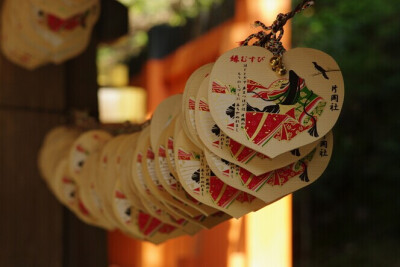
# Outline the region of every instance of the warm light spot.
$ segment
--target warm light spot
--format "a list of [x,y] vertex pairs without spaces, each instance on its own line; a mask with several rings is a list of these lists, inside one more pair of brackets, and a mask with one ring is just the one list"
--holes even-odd
[[146,114],[146,94],[145,90],[141,88],[131,87],[114,88],[108,87],[103,87],[98,91],[99,106],[100,120],[104,123],[121,123],[127,121],[135,123],[141,123],[145,120]]
[[129,83],[129,71],[128,66],[127,66],[123,64],[117,64],[112,68],[110,72],[110,76],[112,79],[111,85],[116,86],[116,87],[125,86]]
[[145,120],[150,120],[152,116],[152,112],[148,112],[145,117]]
[[[271,25],[276,18],[276,16],[280,13],[284,13],[282,14],[289,12],[291,9],[291,1],[285,1],[279,0],[281,1],[273,0],[258,0],[259,2],[259,12],[260,10],[259,16],[260,20],[266,24],[267,26]],[[286,49],[289,49],[291,33],[290,30],[290,21],[286,24],[285,29],[285,33],[282,40],[283,44]]]
[[[282,1],[270,0],[261,0],[260,3],[260,9],[264,15],[263,17],[269,21],[270,23],[274,19],[277,14],[282,12]],[[264,21],[265,23],[267,22],[265,21]]]
[[291,219],[292,197],[290,195],[256,212],[246,215],[246,247],[248,266],[253,267],[265,266],[266,267],[288,267],[292,266],[292,228]]
[[243,244],[244,244],[245,233],[244,232],[244,219],[243,217],[239,219],[231,219],[229,222],[230,225],[228,235],[229,244],[228,251],[228,267],[241,267],[245,266],[245,253]]
[[100,69],[99,71],[98,80],[98,84],[101,86],[107,86],[120,87],[128,85],[129,81],[129,69],[127,65],[123,64],[116,64],[111,66],[106,69]]
[[[237,47],[241,41],[245,40],[249,35],[257,32],[261,30],[261,28],[254,28],[254,21],[258,20],[262,22],[268,26],[276,19],[277,14],[281,13],[285,13],[291,10],[291,1],[284,0],[251,0],[246,5],[248,12],[247,16],[250,20],[246,22],[236,23],[231,26],[225,39],[226,41],[220,44],[220,51],[221,53],[225,52],[230,49]],[[290,39],[290,31],[285,33],[283,40],[284,45],[287,49]],[[289,28],[288,24],[285,29]]]
[[244,261],[246,260],[245,253],[239,252],[234,252],[236,253],[231,253],[229,256],[229,267],[242,267],[246,266],[246,262]]
[[153,267],[158,267],[163,266],[164,255],[164,251],[162,246],[158,246],[150,243],[148,242],[143,242],[142,245],[142,265],[140,266]]

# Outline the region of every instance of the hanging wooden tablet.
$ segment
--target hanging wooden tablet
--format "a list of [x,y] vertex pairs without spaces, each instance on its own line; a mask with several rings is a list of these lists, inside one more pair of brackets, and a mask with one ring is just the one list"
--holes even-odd
[[[161,195],[166,202],[178,207],[181,211],[185,212],[188,216],[193,217],[203,214],[201,212],[194,208],[181,201],[169,192],[173,193],[178,190],[172,188],[177,186],[177,180],[172,174],[168,166],[166,155],[166,151],[165,146],[160,144],[162,142],[159,142],[158,149],[153,153],[155,161],[151,162],[151,156],[148,163],[153,165],[155,173],[158,178],[159,185],[158,187],[154,185],[159,192],[157,193]],[[164,132],[159,141],[164,141],[166,136]]]
[[[167,161],[167,147],[165,146],[167,134],[167,129],[162,135],[159,141],[158,151],[156,151],[154,160],[156,165],[154,165],[157,176],[159,177],[159,181],[165,191],[164,193],[169,195],[169,196],[182,204],[180,208],[190,216],[195,217],[203,214],[202,212],[195,208],[185,202],[186,193],[180,184],[172,173]],[[174,121],[166,128],[174,127],[175,125]],[[182,197],[183,201],[181,199]]]
[[[179,189],[182,187],[178,186],[179,182],[176,171],[176,165],[174,159],[174,138],[175,128],[180,127],[175,125],[178,123],[181,123],[182,119],[182,115],[181,114],[182,113],[178,114],[176,118],[171,121],[170,125],[166,128],[165,132],[166,136],[164,140],[164,147],[166,147],[166,155],[167,163],[172,175],[176,180],[177,182],[176,187],[173,182],[172,180],[170,186],[173,189]],[[180,200],[185,202],[187,200]]]
[[307,48],[295,48],[284,53],[282,61],[287,70],[287,74],[280,76],[271,69],[270,61],[275,56],[264,48],[243,46],[231,50],[223,54],[216,62],[210,75],[208,97],[211,114],[219,128],[234,140],[267,156],[273,158],[283,153],[314,142],[329,132],[336,122],[342,107],[344,96],[344,86],[341,72],[336,62],[328,55],[318,50]]
[[197,93],[203,80],[208,76],[214,64],[215,63],[210,63],[202,66],[193,72],[187,81],[185,85],[182,102],[182,123],[185,133],[194,144],[201,144],[201,140],[199,139],[198,134],[196,129],[195,118],[195,105]]
[[51,131],[46,137],[39,151],[38,165],[42,176],[45,180],[51,189],[53,188],[53,181],[55,170],[60,161],[67,155],[70,148],[75,139],[80,135],[80,131],[74,128],[58,127]]
[[66,174],[65,169],[68,167],[67,163],[67,159],[63,159],[58,165],[55,172],[54,186],[55,190],[54,190],[59,197],[60,202],[62,203],[70,209],[74,209],[77,205],[77,188],[76,184],[70,176]]
[[[191,216],[191,217],[199,215],[199,212],[193,213],[194,211],[191,207],[188,211],[192,211],[193,215],[186,213],[187,210],[184,203],[170,195],[166,190],[160,180],[164,180],[164,175],[158,175],[157,172],[155,158],[160,149],[160,144],[163,140],[163,135],[173,119],[181,112],[180,108],[182,105],[182,95],[178,95],[172,96],[160,103],[153,114],[150,126],[150,138],[145,155],[146,160],[143,161],[145,178],[149,178],[147,184],[153,195],[163,202],[171,206],[177,208],[181,216]],[[170,177],[166,177],[166,183],[169,182]],[[154,144],[156,149],[152,149]],[[169,167],[167,163],[165,167]],[[165,171],[169,173],[169,169]],[[181,213],[183,212],[187,215]],[[164,155],[166,158],[165,152]]]
[[[165,130],[164,146],[166,147],[166,159],[171,176],[172,176],[170,180],[164,184],[164,187],[169,193],[189,206],[201,212],[203,215],[199,214],[193,218],[204,227],[210,229],[218,224],[231,218],[232,217],[220,211],[218,211],[206,205],[204,205],[199,201],[195,199],[188,193],[184,189],[177,178],[174,156],[174,141],[175,122],[180,120],[181,116],[177,116]],[[163,184],[163,179],[159,181]],[[179,129],[179,124],[176,128]],[[160,160],[165,163],[164,160]]]
[[[148,195],[146,191],[149,190],[145,187],[142,169],[142,159],[143,155],[141,150],[144,148],[141,145],[143,139],[149,136],[149,129],[148,127],[142,130],[138,138],[137,143],[132,159],[131,173],[135,188],[139,194],[143,209],[132,208],[131,213],[132,213],[133,223],[139,227],[141,233],[145,236],[146,240],[157,244],[169,239],[175,237],[185,234],[185,232],[178,228],[179,224],[161,209],[152,202],[147,199]],[[171,224],[164,221],[173,222]]]
[[34,47],[28,38],[24,37],[20,30],[24,26],[21,22],[23,15],[21,18],[21,12],[15,12],[15,7],[18,3],[8,0],[3,3],[1,15],[1,48],[5,57],[12,62],[28,69],[33,69],[45,64],[50,60],[50,57],[48,51],[44,51],[39,47]]
[[174,156],[174,138],[175,130],[179,129],[181,124],[181,117],[179,114],[171,123],[169,127],[167,127],[166,132],[166,138],[164,141],[164,145],[167,149],[166,157],[168,166],[170,171],[176,182],[171,181],[170,188],[170,192],[181,201],[201,212],[203,214],[208,216],[218,211],[206,205],[204,205],[199,201],[195,199],[189,194],[185,190],[182,186],[179,180],[176,172],[176,168]]
[[61,127],[53,130],[49,134],[45,139],[39,153],[39,168],[44,176],[51,190],[59,201],[63,203],[80,218],[88,224],[104,227],[89,212],[79,196],[79,187],[69,173],[69,161],[68,157],[71,146],[80,132],[73,128]]
[[75,209],[77,202],[77,197],[76,190],[77,192],[77,187],[73,180],[69,178],[65,170],[68,166],[67,165],[67,160],[64,158],[58,163],[52,178],[53,180],[52,190],[54,194],[59,201],[70,209]]
[[[189,213],[195,222],[194,223],[198,224],[204,227],[209,229],[222,222],[231,218],[231,217],[226,214],[222,212],[217,211],[214,213],[207,216],[202,213],[199,209],[205,206],[202,203],[190,196],[184,189],[178,180],[173,176],[172,172],[169,168],[166,156],[167,152],[163,150],[163,146],[160,146],[159,153],[156,153],[155,162],[158,158],[159,165],[156,164],[156,171],[161,175],[165,176],[165,179],[160,179],[160,183],[162,183],[167,192],[173,196],[178,199],[182,199],[182,203],[185,203],[186,207],[186,212]],[[173,159],[173,146],[172,135],[170,141],[168,145],[170,150],[169,154]],[[175,120],[171,122],[171,123],[164,135],[165,138],[168,134],[168,132],[174,132],[172,131],[168,131],[169,128],[173,129],[175,125]]]
[[133,209],[132,212],[133,224],[137,225],[143,235],[144,235],[145,239],[155,244],[159,244],[165,241],[185,234],[183,231],[169,224],[164,223],[156,217],[151,216],[148,212],[141,210],[137,209]]
[[[22,34],[29,37],[35,45],[45,48],[50,54],[50,61],[54,63],[60,63],[81,53],[86,48],[89,43],[93,27],[97,21],[100,14],[100,6],[98,2],[96,2],[86,9],[76,13],[69,17],[63,18],[57,13],[49,13],[44,10],[42,6],[30,5],[26,5],[27,14],[24,18],[25,27],[26,31],[22,32]],[[26,3],[30,1],[23,1]]]
[[296,162],[282,168],[268,172],[258,176],[252,174],[246,170],[232,163],[223,160],[212,153],[205,151],[206,158],[213,172],[220,176],[222,180],[227,182],[234,187],[251,194],[268,203],[271,203],[310,184],[319,178],[328,166],[332,154],[333,144],[333,134],[330,132],[320,140],[315,148]]
[[300,159],[302,155],[308,154],[316,145],[317,141],[289,152],[284,153],[272,159],[252,149],[245,146],[226,135],[216,124],[211,115],[207,99],[209,78],[206,78],[202,83],[196,99],[196,114],[195,119],[199,135],[203,143],[211,152],[224,159],[242,167],[253,174],[258,175],[287,165]]
[[221,181],[210,169],[205,159],[203,151],[193,144],[186,136],[182,129],[177,136],[175,146],[175,160],[177,164],[177,172],[183,187],[195,198],[203,203],[225,212],[233,217],[238,218],[249,212],[257,210],[265,206],[264,202],[244,192],[230,186]]
[[159,203],[158,202],[156,206],[153,198],[151,202],[148,198],[142,198],[142,201],[144,206],[147,213],[161,221],[163,223],[169,226],[173,231],[172,233],[177,234],[175,235],[181,236],[179,235],[189,234],[188,232],[184,231],[183,227],[186,222],[184,219],[178,219],[174,217],[169,213],[164,210],[168,210],[165,205]]
[[[76,186],[75,190],[76,194],[76,205],[74,206],[70,206],[70,210],[76,214],[76,216],[86,223],[91,225],[98,226],[102,227],[101,223],[95,218],[89,212],[79,196],[79,186]],[[54,180],[59,180],[66,176],[68,180],[72,180],[68,175],[68,160],[66,157],[64,161],[59,162],[57,169],[56,167],[56,172],[54,176]],[[57,191],[56,196],[59,196],[61,200],[62,198],[62,193]]]
[[5,17],[2,22],[3,34],[4,42],[2,46],[4,54],[13,62],[29,69],[33,69],[41,65],[51,62],[56,63],[60,63],[77,55],[83,51],[87,46],[90,40],[92,30],[99,16],[100,12],[99,2],[95,1],[90,7],[67,18],[63,19],[56,13],[49,13],[45,11],[46,7],[37,6],[29,1],[21,0],[5,0],[7,13],[3,13]]
[[169,204],[168,202],[164,201],[164,198],[160,196],[158,188],[155,188],[149,175],[148,168],[151,167],[146,164],[147,160],[142,162],[144,176],[147,187],[151,193],[154,198],[158,200],[161,205],[157,205],[166,212],[175,223],[179,224],[179,228],[188,234],[192,235],[201,230],[201,225],[197,223],[197,221],[191,218],[174,205]]
[[125,135],[121,135],[112,138],[104,145],[100,152],[100,155],[97,162],[97,177],[95,180],[95,186],[98,190],[104,214],[108,219],[112,221],[115,226],[121,229],[124,229],[124,226],[120,224],[116,214],[114,212],[112,205],[114,195],[115,177],[113,166],[114,159],[117,148],[120,142],[124,140],[126,137]]
[[140,228],[138,223],[135,222],[133,215],[138,213],[140,210],[144,211],[144,206],[139,198],[138,193],[133,185],[133,181],[131,175],[132,156],[136,147],[136,143],[140,133],[126,135],[126,137],[118,144],[115,155],[111,160],[115,163],[114,172],[116,181],[114,185],[112,207],[120,223],[124,224],[126,230],[133,236],[140,239],[144,239],[145,237]]
[[95,182],[99,179],[98,170],[98,164],[100,156],[100,152],[90,153],[82,169],[81,174],[81,178],[79,182],[79,196],[82,202],[85,206],[88,211],[96,218],[101,221],[105,228],[112,230],[118,226],[114,222],[113,218],[111,218],[105,214],[104,207],[104,201],[106,201],[103,196],[101,190]]
[[219,210],[215,208],[210,206],[199,200],[193,197],[191,193],[187,191],[187,187],[183,186],[177,171],[176,154],[175,156],[176,149],[175,144],[176,146],[177,138],[181,131],[183,131],[182,126],[182,121],[180,116],[178,116],[175,122],[175,126],[174,131],[173,138],[168,141],[174,141],[169,144],[172,147],[173,153],[170,154],[171,158],[169,158],[171,162],[171,166],[173,164],[175,167],[176,176],[175,176],[180,182],[183,187],[183,188],[189,197],[188,198],[197,203],[201,204],[201,210],[202,210],[204,214],[209,215],[214,214]]
[[70,133],[74,133],[75,132],[78,136],[80,133],[80,131],[75,128],[71,127],[63,126],[59,126],[50,130],[46,135],[42,143],[42,148],[52,143],[53,142],[58,141],[58,139],[62,137],[66,134]]
[[72,18],[78,14],[83,13],[90,9],[94,5],[98,5],[100,1],[96,0],[29,0],[25,1],[36,7],[41,9],[43,13],[48,13],[56,15],[62,19]]
[[169,97],[162,101],[157,107],[153,115],[151,120],[150,133],[150,143],[152,148],[157,146],[158,141],[160,138],[162,133],[165,129],[170,123],[172,119],[176,117],[181,111],[180,109],[182,104],[182,94],[178,94]]
[[148,139],[144,147],[145,151],[146,151],[144,159],[142,162],[142,167],[145,183],[151,194],[167,208],[167,212],[171,214],[180,225],[184,231],[190,234],[193,234],[201,230],[200,226],[192,223],[196,221],[190,222],[190,217],[187,213],[183,212],[180,208],[181,206],[179,202],[175,201],[170,196],[162,186],[159,181],[155,171],[154,155],[153,151],[150,146],[150,140]]
[[129,227],[126,220],[127,216],[122,212],[126,205],[130,204],[130,202],[122,192],[120,188],[117,186],[119,183],[119,178],[117,174],[117,153],[118,149],[124,142],[128,137],[128,135],[123,134],[117,136],[110,141],[108,143],[103,149],[101,154],[101,158],[99,162],[101,171],[100,180],[102,185],[103,191],[105,194],[106,208],[109,214],[113,215],[112,216],[118,224],[117,226],[120,230],[128,235],[135,237],[136,236],[141,236],[136,230]]
[[117,166],[117,152],[119,147],[129,136],[125,134],[121,134],[114,137],[105,145],[101,151],[100,162],[99,160],[100,173],[99,173],[103,190],[106,193],[107,199],[110,203],[113,198],[114,194],[113,189],[117,181],[116,164]]
[[121,143],[116,153],[117,153],[116,159],[117,161],[116,172],[117,170],[117,177],[119,177],[121,186],[123,188],[123,192],[132,204],[134,206],[143,210],[143,206],[140,200],[139,195],[133,181],[132,174],[132,167],[133,155],[136,148],[137,142],[140,132],[136,132],[128,136],[125,141]]
[[110,134],[102,130],[92,130],[84,133],[77,138],[73,144],[69,153],[69,169],[70,173],[75,180],[79,183],[79,177],[82,168],[85,163],[86,159],[90,154],[100,150],[112,137]]
[[120,224],[120,225],[124,225],[123,231],[127,233],[131,236],[138,239],[144,239],[144,235],[141,232],[137,224],[133,224],[132,211],[133,209],[137,209],[137,207],[134,207],[129,199],[124,193],[124,191],[118,179],[114,188],[114,194],[112,203],[112,207]]
[[147,128],[143,129],[139,137],[138,141],[138,145],[135,151],[134,156],[134,161],[132,167],[132,173],[134,181],[140,195],[141,200],[144,206],[149,213],[163,222],[172,225],[176,227],[180,227],[180,223],[168,212],[172,211],[169,209],[153,195],[148,187],[145,179],[145,175],[143,169],[143,161],[146,160],[146,141],[148,142],[150,135],[150,130],[148,126]]

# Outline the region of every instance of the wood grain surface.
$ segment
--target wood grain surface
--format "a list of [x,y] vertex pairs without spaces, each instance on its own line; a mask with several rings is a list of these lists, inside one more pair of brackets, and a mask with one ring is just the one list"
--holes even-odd
[[27,71],[7,61],[4,56],[0,55],[0,219],[0,266],[50,266],[54,267],[107,266],[106,232],[80,222],[74,215],[60,205],[47,188],[40,176],[37,167],[37,153],[45,133],[55,126],[65,122],[64,111],[73,108],[83,108],[97,114],[96,49],[96,41],[92,41],[88,49],[81,55],[76,58],[58,66],[50,64],[33,71]]

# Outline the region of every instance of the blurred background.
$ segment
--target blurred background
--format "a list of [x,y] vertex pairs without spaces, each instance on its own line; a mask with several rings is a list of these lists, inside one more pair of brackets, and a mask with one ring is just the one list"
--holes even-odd
[[181,237],[158,246],[128,238],[117,232],[108,233],[85,225],[57,203],[39,177],[36,165],[36,154],[45,133],[54,126],[66,122],[62,114],[71,108],[85,109],[105,123],[118,123],[126,121],[141,123],[150,117],[156,106],[169,95],[182,92],[187,79],[195,69],[214,60],[224,52],[235,47],[250,34],[259,31],[250,25],[257,19],[270,25],[278,13],[290,11],[300,1],[292,0],[160,0],[155,1],[135,0],[103,0],[101,16],[87,51],[78,57],[58,66],[49,65],[30,72],[10,64],[4,57],[0,57],[0,213],[3,218],[0,222],[0,266],[151,266],[274,266],[400,266],[400,218],[397,214],[400,204],[398,190],[400,175],[399,157],[400,153],[400,120],[396,116],[396,103],[400,96],[400,36],[400,2],[396,0],[364,1],[329,0],[315,1],[315,5],[294,17],[285,28],[284,47],[309,47],[322,50],[335,58],[341,68],[345,82],[346,97],[343,110],[334,130],[334,153],[328,168],[318,181],[278,202],[239,220],[231,220],[214,228],[191,237]]
[[400,202],[398,191],[400,167],[398,160],[400,149],[400,120],[394,116],[396,112],[396,102],[399,96],[400,69],[398,48],[400,43],[400,21],[396,16],[400,9],[399,1],[329,1],[317,1],[313,9],[293,18],[293,46],[305,46],[320,49],[332,55],[337,61],[343,72],[346,89],[346,98],[342,114],[334,130],[335,138],[334,156],[327,170],[318,182],[306,189],[294,194],[294,214],[297,231],[294,236],[295,265],[303,266],[400,266],[399,248],[400,243],[399,228],[400,218],[397,213]]

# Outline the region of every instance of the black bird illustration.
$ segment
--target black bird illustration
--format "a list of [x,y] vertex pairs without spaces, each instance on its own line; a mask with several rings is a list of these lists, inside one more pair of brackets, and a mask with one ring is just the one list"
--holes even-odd
[[217,136],[220,136],[220,128],[215,124],[214,124],[211,131],[213,133]]
[[125,210],[125,214],[129,216],[131,215],[131,208],[130,207]]
[[311,62],[314,64],[315,69],[319,71],[322,75],[324,78],[329,80],[329,78],[326,73],[327,73],[327,70],[326,70],[320,66],[315,62]]
[[235,104],[232,104],[232,105],[228,107],[226,111],[226,115],[227,115],[232,118],[234,117],[235,113]]
[[199,169],[195,171],[192,175],[191,179],[197,183],[198,185],[200,182],[200,169]]

